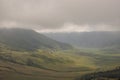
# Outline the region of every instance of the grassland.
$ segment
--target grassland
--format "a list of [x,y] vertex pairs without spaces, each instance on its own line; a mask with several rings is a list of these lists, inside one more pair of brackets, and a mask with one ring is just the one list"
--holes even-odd
[[35,51],[29,51],[31,52],[25,51],[15,51],[5,47],[1,47],[0,50],[0,80],[73,80],[77,77],[79,77],[87,73],[90,73],[96,71],[103,70],[107,70],[120,65],[120,51],[118,50],[99,49],[83,49],[65,50],[63,51],[59,50],[55,51],[51,50],[41,50],[39,49]]

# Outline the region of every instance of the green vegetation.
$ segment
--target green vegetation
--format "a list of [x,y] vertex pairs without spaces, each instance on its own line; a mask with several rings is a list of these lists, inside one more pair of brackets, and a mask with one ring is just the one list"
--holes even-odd
[[[78,58],[81,58],[76,55],[71,54],[69,54],[65,51],[66,52],[62,51],[42,50],[38,50],[31,52],[32,51],[28,52],[18,51],[11,50],[5,46],[1,45],[0,52],[0,71],[1,79],[6,80],[25,80],[38,80],[42,79],[47,80],[70,80],[70,79],[72,80],[77,76],[81,74],[83,74],[90,71],[93,68],[89,68],[85,66],[83,66],[87,64],[83,64],[82,61],[81,62],[79,66],[80,59],[79,61]],[[82,58],[81,60],[85,61],[86,61],[90,64],[87,59],[88,58],[84,59]],[[81,66],[82,64],[84,65],[82,66]]]
[[22,80],[42,80],[40,79],[49,80],[75,80],[76,78],[88,73],[101,70],[101,69],[105,70],[110,69],[116,66],[120,65],[119,60],[120,62],[120,53],[117,53],[120,51],[114,51],[113,55],[112,53],[109,54],[106,50],[102,49],[103,50],[97,49],[84,49],[76,50],[78,49],[68,50],[56,50],[56,51],[48,49],[47,50],[43,50],[39,49],[35,51],[18,51],[12,50],[8,47],[2,44],[1,43],[0,52],[0,76],[1,80]]
[[78,79],[80,78],[84,75],[90,73],[98,71],[105,70],[114,69],[112,68],[120,65],[119,60],[120,62],[120,51],[118,47],[119,46],[112,46],[104,48],[99,48],[101,49],[94,48],[74,49],[71,45],[59,42],[51,39],[32,30],[15,29],[3,30],[4,29],[0,30],[0,80],[47,80],[75,80],[77,77]]

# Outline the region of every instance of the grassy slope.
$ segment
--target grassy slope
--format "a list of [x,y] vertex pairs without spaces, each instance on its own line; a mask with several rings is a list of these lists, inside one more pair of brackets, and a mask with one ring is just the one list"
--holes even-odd
[[17,80],[15,79],[19,80],[23,79],[21,80],[42,80],[40,79],[49,80],[72,80],[72,78],[74,78],[77,74],[78,76],[78,73],[66,72],[56,72],[48,70],[46,70],[38,68],[27,66],[16,64],[11,63],[7,62],[3,63],[4,62],[0,62],[1,65],[2,63],[2,66],[0,68],[1,72],[0,74],[4,76],[2,76],[3,78],[3,80]]
[[85,59],[84,60],[81,56],[81,59],[82,61],[78,60],[80,57],[76,56],[78,55],[73,55],[72,53],[68,54],[69,52],[70,51],[63,52],[65,51],[54,51],[56,52],[49,50],[47,51],[43,50],[39,50],[32,52],[20,52],[11,50],[5,46],[2,46],[0,49],[0,80],[33,80],[73,80],[75,77],[80,76],[80,75],[90,71],[93,68],[86,67],[86,63],[84,64],[81,62],[83,61],[87,61],[88,63],[92,65],[91,61],[90,63],[89,63],[87,58]]
[[89,53],[89,56],[93,57],[95,61],[96,65],[100,66],[100,68],[103,68],[101,69],[108,67],[108,68],[112,67],[110,68],[114,67],[113,68],[120,65],[119,61],[120,63],[120,50],[118,49],[112,49],[106,48],[108,49],[85,49],[81,50],[87,53]]
[[38,80],[73,80],[77,77],[87,73],[93,72],[100,69],[100,68],[103,69],[112,68],[112,67],[120,65],[119,60],[120,62],[120,56],[119,51],[112,51],[111,53],[107,53],[109,52],[105,50],[101,50],[95,49],[94,50],[88,49],[74,50],[60,51],[56,51],[46,50],[48,51],[43,50],[39,50],[32,52],[24,52],[12,51],[5,47],[1,47],[0,50],[0,80]]

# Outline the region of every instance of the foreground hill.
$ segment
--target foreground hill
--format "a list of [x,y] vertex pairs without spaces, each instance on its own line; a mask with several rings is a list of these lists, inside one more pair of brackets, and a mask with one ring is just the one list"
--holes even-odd
[[108,31],[104,31],[102,32],[79,32],[73,33],[75,32],[69,33],[51,33],[47,34],[47,32],[45,35],[58,41],[59,41],[71,44],[78,47],[85,48],[98,48],[113,47],[119,47],[120,49],[120,32],[114,32],[110,31],[112,32]]
[[[69,52],[69,50],[67,53],[65,49],[65,52],[60,51],[56,52],[55,52],[48,50],[39,50],[27,52],[23,51],[9,50],[9,48],[8,48],[2,44],[0,46],[0,80],[34,80],[74,80],[75,77],[90,71],[96,69],[93,63],[89,62],[91,59],[88,58],[88,56],[78,56],[77,54],[75,55]],[[86,63],[83,63],[84,62]]]
[[117,67],[116,69],[104,71],[97,72],[85,75],[79,79],[79,78],[75,80],[120,80],[120,67]]
[[100,68],[108,67],[112,67],[120,65],[119,60],[120,62],[120,51],[112,51],[109,53],[108,51],[104,50],[81,50],[66,50],[62,51],[44,50],[39,49],[34,51],[19,51],[8,49],[10,48],[3,44],[0,44],[0,80],[39,80],[74,80],[79,77],[81,77],[81,76],[95,71],[99,69]]
[[18,50],[33,50],[41,48],[42,49],[69,49],[73,47],[69,45],[64,43],[59,42],[55,40],[51,39],[47,37],[32,30],[20,29],[14,28],[16,29],[0,29],[0,43],[4,44],[10,47],[11,48]]

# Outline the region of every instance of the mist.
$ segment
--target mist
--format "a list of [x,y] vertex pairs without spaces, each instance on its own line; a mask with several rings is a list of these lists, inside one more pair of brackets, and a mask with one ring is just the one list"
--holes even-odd
[[120,4],[119,6],[120,2],[119,0],[98,0],[100,1],[92,0],[56,0],[19,0],[21,1],[15,0],[0,0],[0,27],[13,28],[20,28],[33,29],[40,32],[75,32],[94,31],[119,31],[120,29],[120,8],[119,10]]

